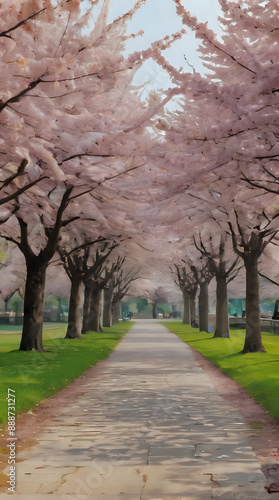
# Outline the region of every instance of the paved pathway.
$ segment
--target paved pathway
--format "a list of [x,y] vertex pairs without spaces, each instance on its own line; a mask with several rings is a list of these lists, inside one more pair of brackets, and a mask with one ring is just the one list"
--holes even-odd
[[[1,495],[2,499],[79,500],[207,500],[216,498],[225,500],[263,500],[271,497],[264,488],[266,482],[245,435],[246,426],[238,410],[232,409],[215,390],[209,378],[198,365],[190,349],[180,339],[156,322],[141,320],[135,325],[108,360],[102,362],[98,369],[92,369],[92,380],[87,380],[84,394],[69,402],[58,417],[53,419],[39,439],[38,445],[17,455],[17,493]],[[275,493],[273,500],[279,497]]]

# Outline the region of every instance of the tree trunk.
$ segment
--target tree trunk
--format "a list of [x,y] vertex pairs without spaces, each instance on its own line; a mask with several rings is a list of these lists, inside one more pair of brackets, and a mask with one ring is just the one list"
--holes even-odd
[[195,296],[196,295],[192,294],[190,296],[190,314],[191,326],[194,326],[196,323],[196,303]]
[[99,314],[99,319],[100,331],[104,331],[102,329],[103,325],[103,321],[104,303],[104,289],[102,288],[100,292],[100,297]]
[[117,324],[119,322],[120,314],[120,303],[118,300],[117,302],[113,302],[113,308],[112,306],[113,314],[113,324]]
[[228,309],[228,302],[227,285],[226,276],[221,274],[216,276],[216,285],[217,283],[216,292],[216,325],[215,329],[214,338],[220,338],[218,337],[226,338],[230,338],[229,318]]
[[246,271],[246,334],[243,353],[254,352],[265,352],[265,349],[262,343],[260,315],[260,299],[259,286],[258,263],[257,257],[253,254],[245,258],[244,262]]
[[81,316],[82,294],[82,290],[83,284],[82,278],[79,274],[72,276],[71,285],[71,290],[69,306],[69,314],[67,332],[65,338],[74,339],[81,338],[82,319]]
[[101,290],[99,289],[95,289],[97,290],[92,290],[91,301],[90,305],[89,320],[88,329],[89,331],[100,332],[102,331],[100,324],[100,316],[101,294]]
[[61,201],[56,213],[55,223],[52,229],[45,231],[47,238],[47,243],[37,256],[33,251],[28,242],[28,224],[18,216],[16,216],[19,224],[21,237],[19,247],[25,257],[27,274],[24,301],[24,316],[22,336],[19,350],[31,350],[35,349],[43,353],[42,337],[45,288],[46,271],[47,267],[55,252],[60,230],[64,224],[62,221],[63,214],[68,205],[73,186],[70,186],[64,193]]
[[90,286],[85,283],[84,297],[83,312],[83,319],[82,330],[82,334],[84,334],[88,331],[90,311],[91,298],[91,294],[92,295]]
[[190,324],[191,321],[190,316],[190,297],[188,292],[184,290],[183,291],[184,307],[183,324]]
[[112,315],[112,309],[113,291],[109,288],[104,290],[104,301],[103,320],[103,326],[106,327],[111,327],[112,325],[113,320]]
[[208,304],[208,282],[204,282],[200,284],[199,305],[199,330],[202,331],[208,332],[208,313],[209,309]]
[[27,274],[24,301],[24,315],[22,335],[20,347],[19,349],[25,351],[36,350],[43,352],[42,334],[43,330],[43,316],[44,308],[45,284],[47,264],[42,264],[38,262],[33,261],[27,265]]
[[153,319],[156,319],[157,315],[156,317],[156,305],[158,304],[154,303],[152,305],[152,315]]

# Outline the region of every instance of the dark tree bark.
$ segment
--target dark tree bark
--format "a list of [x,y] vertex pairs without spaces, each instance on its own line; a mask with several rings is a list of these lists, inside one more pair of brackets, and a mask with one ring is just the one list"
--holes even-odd
[[216,325],[215,329],[214,338],[218,338],[222,337],[225,338],[229,338],[230,336],[229,316],[228,309],[228,301],[227,284],[227,280],[226,275],[221,274],[216,276]]
[[113,324],[115,324],[119,323],[119,319],[121,314],[120,307],[120,303],[118,300],[117,302],[113,302],[112,315],[113,313]]
[[183,291],[183,295],[184,309],[183,320],[183,324],[191,324],[190,315],[190,297],[188,291],[184,290]]
[[[88,259],[90,255],[90,250],[95,243],[99,243],[104,241],[103,237],[93,241],[84,241],[80,244],[76,246],[69,251],[66,244],[66,248],[61,244],[57,245],[57,250],[60,256],[64,266],[64,268],[72,284],[71,291],[71,295],[69,307],[69,323],[66,338],[81,338],[81,334],[86,332],[88,328],[89,315],[91,298],[91,287],[89,282],[84,278],[88,278],[93,274],[98,272],[98,264],[88,268]],[[85,295],[83,309],[83,323],[82,321],[81,314],[82,294],[83,282],[85,282]]]
[[156,319],[157,317],[157,313],[156,309],[157,303],[152,303],[152,315],[153,319]]
[[74,249],[68,252],[64,249],[62,245],[57,245],[57,250],[63,263],[64,268],[71,282],[71,289],[69,305],[69,311],[67,332],[65,338],[70,339],[74,339],[81,338],[82,321],[81,312],[82,302],[83,280],[84,273],[83,272],[83,257]]
[[77,272],[73,274],[71,281],[71,290],[69,306],[69,312],[67,332],[65,338],[72,339],[77,339],[81,338],[82,319],[81,314],[82,300],[83,282],[83,278],[81,273]]
[[90,284],[85,283],[84,294],[83,314],[82,334],[86,334],[89,328],[88,329],[89,325],[90,307],[91,301],[92,296],[91,289],[89,285]]
[[114,263],[109,270],[105,264],[113,249],[118,245],[114,243],[105,242],[96,251],[94,255],[90,255],[93,260],[92,266],[88,264],[89,252],[85,257],[83,266],[84,272],[85,295],[84,312],[82,333],[86,333],[88,331],[101,331],[100,319],[100,314],[102,290],[105,289],[115,270]]
[[43,353],[43,343],[42,339],[43,325],[44,299],[45,295],[45,284],[47,265],[49,263],[41,263],[39,258],[30,259],[27,265],[27,275],[24,300],[24,315],[22,335],[21,341],[19,349],[25,351],[36,350]]
[[208,332],[208,315],[209,311],[208,298],[208,282],[206,281],[200,284],[199,305],[199,327],[200,331],[203,331]]
[[262,343],[260,312],[259,274],[258,273],[258,256],[253,254],[244,258],[244,262],[246,271],[246,332],[245,341],[242,353],[257,352],[265,352],[265,349]]
[[184,302],[184,311],[183,324],[189,324],[192,326],[196,325],[196,305],[195,300],[198,286],[197,283],[196,275],[193,270],[193,265],[191,261],[187,261],[187,271],[185,266],[180,268],[179,266],[175,265],[177,278],[178,279],[174,281],[181,290],[183,294]]
[[209,284],[213,277],[213,274],[209,267],[206,261],[201,269],[193,265],[191,267],[194,277],[195,275],[196,282],[200,287],[199,301],[198,305],[199,317],[199,330],[208,332],[208,315],[209,311],[208,296],[208,288]]
[[106,327],[111,327],[113,323],[113,310],[112,312],[113,304],[113,289],[110,287],[104,289],[104,299],[103,320],[103,326]]
[[89,315],[88,330],[91,331],[97,332],[101,332],[102,330],[100,322],[100,318],[101,298],[102,290],[98,288],[92,289],[90,308]]
[[194,327],[195,327],[196,323],[196,290],[190,292],[190,314],[191,326]]

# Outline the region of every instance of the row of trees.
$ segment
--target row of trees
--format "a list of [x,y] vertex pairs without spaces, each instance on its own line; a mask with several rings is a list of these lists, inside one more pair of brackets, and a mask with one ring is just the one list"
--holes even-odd
[[[138,52],[128,58],[123,55],[127,21],[144,2],[139,2],[125,15],[111,24],[107,23],[108,1],[104,2],[96,23],[91,20],[98,1],[81,8],[80,2],[70,1],[52,2],[48,0],[38,0],[13,6],[7,0],[1,4],[0,39],[2,85],[1,92],[1,140],[0,147],[1,177],[0,202],[4,207],[1,216],[1,237],[11,244],[5,264],[12,271],[11,258],[13,246],[17,247],[24,256],[26,269],[24,301],[24,319],[20,350],[42,349],[42,328],[46,274],[50,264],[59,255],[71,284],[70,311],[67,338],[78,338],[89,329],[99,330],[100,291],[105,290],[106,324],[111,325],[113,313],[118,317],[119,302],[138,272],[129,266],[124,269],[125,252],[108,261],[110,255],[124,240],[128,241],[134,231],[126,215],[132,198],[122,196],[117,178],[125,176],[126,186],[133,187],[136,169],[147,171],[144,157],[151,142],[150,135],[142,124],[158,107],[159,101],[146,103],[141,100],[139,90],[132,85],[133,76],[144,59],[152,56],[152,51]],[[80,307],[83,285],[85,289],[83,323],[81,327]],[[158,42],[160,48],[167,48],[170,41]]]
[[186,317],[188,313],[187,300],[195,295],[196,287],[200,285],[200,327],[206,330],[207,290],[210,281],[215,275],[217,284],[216,336],[229,336],[226,285],[238,274],[240,265],[244,266],[246,278],[246,336],[243,352],[263,351],[260,320],[259,265],[271,276],[275,274],[266,261],[266,249],[269,244],[276,243],[278,231],[278,122],[276,118],[278,111],[278,6],[273,2],[263,2],[259,4],[249,0],[244,2],[220,1],[221,14],[219,18],[220,32],[216,34],[187,11],[180,0],[174,0],[178,14],[186,28],[194,31],[201,44],[199,49],[206,71],[204,75],[176,69],[158,53],[158,59],[169,73],[180,95],[179,108],[166,114],[157,124],[168,150],[165,165],[175,173],[173,180],[175,187],[171,194],[166,186],[166,204],[161,203],[160,212],[165,221],[173,222],[172,213],[174,205],[179,215],[171,226],[177,233],[176,270],[177,282],[184,294]]
[[[13,268],[12,256],[16,246],[25,258],[26,271],[24,319],[21,349],[42,349],[42,323],[46,270],[59,258],[72,285],[70,318],[67,336],[78,337],[89,328],[98,329],[98,311],[101,289],[106,290],[106,303],[117,305],[111,290],[116,290],[122,278],[132,282],[142,267],[155,301],[159,286],[165,297],[169,278],[167,271],[171,264],[184,297],[186,322],[190,304],[193,317],[195,294],[200,286],[200,328],[207,330],[207,299],[209,282],[215,275],[217,284],[217,315],[216,336],[228,336],[227,285],[238,287],[235,279],[242,266],[246,273],[246,338],[243,352],[264,350],[261,339],[259,299],[259,260],[263,271],[272,278],[274,274],[266,262],[267,251],[278,232],[278,77],[278,6],[273,1],[257,4],[252,0],[237,2],[220,0],[220,32],[216,34],[185,10],[181,0],[170,0],[182,24],[181,32],[152,44],[149,49],[124,56],[127,22],[145,1],[138,1],[128,13],[110,24],[107,20],[108,2],[104,0],[97,22],[93,25],[91,16],[99,1],[81,11],[79,0],[22,2],[19,10],[6,0],[1,5],[0,31],[1,97],[1,133],[0,150],[1,172],[0,200],[1,235],[10,245],[1,274],[6,277]],[[193,31],[201,42],[200,52],[205,68],[205,74],[174,68],[162,52],[181,37],[184,29]],[[138,68],[151,56],[172,80],[172,88],[150,93],[145,100],[140,96],[143,89],[133,86],[133,78]],[[139,280],[135,295],[148,295],[143,282]],[[83,323],[81,327],[80,306],[83,287],[85,291]],[[150,286],[153,269],[163,271],[155,284]],[[173,96],[172,106],[163,108]],[[109,325],[111,313],[107,312],[106,317]]]

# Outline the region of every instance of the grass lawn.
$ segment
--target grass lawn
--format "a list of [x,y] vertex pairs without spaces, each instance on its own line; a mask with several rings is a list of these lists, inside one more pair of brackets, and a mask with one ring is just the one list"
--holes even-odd
[[214,339],[212,333],[199,332],[199,330],[193,328],[188,325],[184,325],[180,322],[164,322],[163,324],[172,331],[193,348],[198,351],[247,390],[250,395],[258,402],[262,403],[263,405],[276,420],[279,420],[279,335],[275,335],[270,333],[262,333],[263,343],[267,352],[265,353],[256,353],[240,354],[243,348],[245,335],[245,330],[231,330],[231,339]]
[[21,335],[13,333],[9,334],[0,333],[0,376],[1,380],[0,395],[0,421],[2,425],[7,423],[7,401],[8,389],[14,390],[16,395],[16,413],[27,411],[43,400],[51,396],[63,388],[99,361],[107,358],[134,322],[122,322],[110,328],[103,328],[103,333],[88,333],[79,340],[64,339],[66,329],[66,325],[59,326],[54,329],[49,323],[43,334],[45,353],[34,351],[18,351]]

